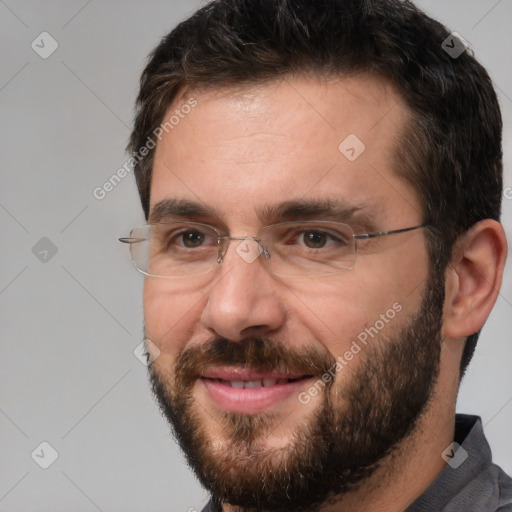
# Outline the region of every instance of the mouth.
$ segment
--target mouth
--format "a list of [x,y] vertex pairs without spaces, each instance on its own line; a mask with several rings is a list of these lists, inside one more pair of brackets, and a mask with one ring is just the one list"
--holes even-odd
[[237,389],[243,389],[252,388],[250,389],[265,387],[270,387],[274,386],[278,384],[287,384],[305,378],[301,377],[296,379],[280,378],[276,378],[268,377],[263,379],[251,380],[235,380],[213,379],[209,379],[220,384],[231,386],[231,387]]
[[261,413],[275,407],[291,396],[297,395],[300,391],[312,377],[311,375],[293,374],[282,372],[262,372],[244,368],[228,367],[230,368],[217,368],[205,371],[199,380],[203,386],[209,399],[220,409],[227,412],[251,414]]

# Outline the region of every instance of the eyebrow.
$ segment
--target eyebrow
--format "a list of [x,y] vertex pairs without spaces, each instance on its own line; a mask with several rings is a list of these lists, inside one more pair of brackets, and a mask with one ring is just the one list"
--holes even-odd
[[214,210],[201,203],[184,199],[164,199],[156,204],[149,214],[149,221],[152,223],[164,222],[175,218],[180,219],[188,219],[192,218],[197,219],[202,218],[206,219],[211,218],[219,219]]
[[290,200],[274,205],[264,206],[258,216],[263,220],[268,221],[284,221],[299,219],[325,219],[341,221],[345,221],[351,218],[360,208],[357,206],[348,205],[339,200],[325,199],[321,200],[303,199],[298,200]]
[[[374,217],[365,210],[362,205],[349,205],[339,199],[297,199],[282,202],[275,205],[264,205],[256,212],[259,219],[266,225],[274,223],[298,220],[328,220],[347,223],[355,221],[361,227],[371,229],[375,227]],[[176,219],[193,220],[214,220],[221,222],[220,215],[213,209],[202,203],[185,199],[172,199],[168,198],[161,201],[153,207],[149,219],[151,223],[164,222]]]

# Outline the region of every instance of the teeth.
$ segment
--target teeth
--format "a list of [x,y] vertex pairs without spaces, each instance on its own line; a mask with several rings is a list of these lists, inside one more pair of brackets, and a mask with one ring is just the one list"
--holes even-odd
[[262,387],[262,383],[261,378],[260,380],[248,381],[244,382],[244,387],[247,388],[251,388]]
[[248,381],[228,381],[231,387],[238,389],[247,388],[251,388],[268,387],[273,386],[277,384],[286,384],[290,380],[286,379],[265,378],[263,379]]

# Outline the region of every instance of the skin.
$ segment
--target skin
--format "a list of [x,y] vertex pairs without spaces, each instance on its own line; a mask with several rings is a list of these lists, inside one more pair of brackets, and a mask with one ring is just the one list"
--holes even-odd
[[[261,207],[292,199],[341,199],[365,212],[374,228],[385,231],[423,224],[422,210],[415,190],[393,172],[393,148],[408,117],[407,109],[392,87],[376,77],[357,76],[323,81],[308,77],[289,77],[279,82],[250,87],[193,92],[198,105],[158,143],[151,187],[151,212],[162,199],[186,199],[206,205],[217,213],[214,218],[202,217],[190,219],[210,224],[235,236],[255,236],[260,227],[274,222],[260,217]],[[428,271],[428,259],[423,229],[359,243],[356,267],[343,274],[315,280],[281,278],[271,274],[258,259],[250,265],[237,255],[233,241],[221,265],[208,275],[185,280],[149,278],[145,280],[144,299],[146,334],[161,352],[153,368],[172,384],[172,367],[181,350],[195,344],[203,344],[219,336],[235,341],[251,336],[264,336],[281,341],[297,351],[309,344],[324,349],[335,357],[343,355],[360,332],[380,318],[397,301],[404,308],[381,332],[388,337],[418,310]],[[482,327],[498,295],[506,252],[504,232],[499,223],[487,219],[474,226],[457,244],[446,278],[441,365],[432,400],[415,433],[362,485],[322,511],[402,511],[422,494],[445,466],[441,454],[452,441],[456,399],[459,383],[459,366],[465,338]],[[263,448],[280,448],[290,443],[290,433],[312,412],[320,399],[319,395],[303,406],[293,396],[278,405],[276,427],[261,441]],[[210,399],[199,382],[192,390],[196,409],[219,450],[229,441],[221,425],[221,412]],[[354,134],[367,146],[364,152],[352,163],[337,149],[348,134]],[[356,356],[336,378],[341,385],[350,378],[359,362]],[[358,232],[368,232],[366,223],[354,218]],[[383,343],[379,335],[372,342]]]

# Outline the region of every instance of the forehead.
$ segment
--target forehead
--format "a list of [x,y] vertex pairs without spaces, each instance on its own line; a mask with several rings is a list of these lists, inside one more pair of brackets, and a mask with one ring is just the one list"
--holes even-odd
[[[392,87],[378,78],[367,76],[354,76],[327,80],[308,77],[288,77],[279,81],[244,87],[190,92],[170,107],[164,118],[164,122],[172,116],[178,121],[163,136],[156,149],[151,188],[151,210],[165,200],[184,200],[200,203],[225,222],[255,222],[261,211],[289,201],[305,200],[342,202],[349,208],[371,208],[370,215],[386,215],[391,204],[399,215],[406,213],[417,214],[420,206],[413,189],[393,172],[395,154],[400,132],[408,118],[407,109]],[[196,105],[191,109],[182,107],[188,103]]]

